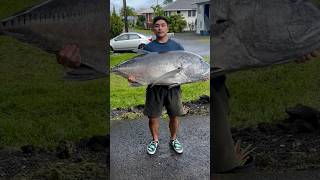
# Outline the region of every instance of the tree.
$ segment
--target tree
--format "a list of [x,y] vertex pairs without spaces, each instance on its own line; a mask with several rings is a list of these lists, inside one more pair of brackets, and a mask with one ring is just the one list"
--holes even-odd
[[186,27],[187,23],[184,18],[181,14],[176,14],[169,16],[168,21],[169,19],[170,28],[170,32],[182,32],[185,27]]
[[110,29],[111,34],[111,38],[112,38],[122,33],[124,24],[121,19],[121,17],[116,14],[115,8],[114,7],[110,18],[111,31]]
[[[131,7],[127,6],[127,10],[126,13],[127,11],[127,16],[136,16],[137,14],[135,11],[135,9]],[[122,6],[120,13],[121,16],[124,17],[124,9]]]
[[173,0],[164,0],[163,4],[167,5],[168,4],[173,2]]
[[152,10],[153,9],[155,16],[164,16],[164,13],[165,15],[163,8],[159,5],[155,5],[157,6],[151,6]]
[[136,25],[141,28],[144,28],[144,24],[146,20],[145,16],[138,16],[137,22]]

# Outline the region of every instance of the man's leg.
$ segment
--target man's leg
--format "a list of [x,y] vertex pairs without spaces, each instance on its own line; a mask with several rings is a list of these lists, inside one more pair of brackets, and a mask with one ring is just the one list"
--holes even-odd
[[149,128],[151,132],[153,139],[148,145],[147,147],[147,151],[149,155],[155,154],[158,146],[159,140],[159,122],[158,120],[161,115],[162,111],[163,103],[163,97],[162,88],[158,86],[154,86],[152,89],[149,85],[146,91],[146,101],[145,105],[144,114],[145,115],[149,117]]
[[173,140],[177,138],[177,131],[179,127],[178,116],[171,116],[170,119],[169,123],[169,127],[171,135],[170,139]]
[[165,104],[167,111],[168,114],[170,118],[169,124],[170,134],[171,132],[170,143],[171,147],[178,153],[180,154],[183,152],[183,148],[181,143],[177,140],[177,132],[179,127],[178,116],[184,115],[185,111],[184,113],[183,105],[181,99],[181,91],[180,87],[173,87],[175,88],[168,89],[166,98],[165,99]]
[[153,141],[158,141],[159,139],[159,123],[158,118],[150,117],[149,118],[149,126],[153,139]]
[[211,118],[211,122],[213,122],[213,146],[212,144],[213,149],[212,153],[213,159],[214,172],[219,173],[227,171],[239,166],[240,162],[236,157],[234,146],[234,143],[228,121],[229,105],[229,99],[225,85],[225,79],[226,78],[222,77],[211,79],[211,95],[212,99],[211,103],[211,112],[210,114]]

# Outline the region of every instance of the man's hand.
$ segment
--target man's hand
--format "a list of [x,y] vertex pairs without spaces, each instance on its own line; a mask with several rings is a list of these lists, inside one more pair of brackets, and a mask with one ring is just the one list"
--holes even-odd
[[295,61],[297,63],[304,63],[313,59],[316,57],[320,57],[320,49],[318,49],[314,51],[309,54],[304,55],[303,57]]
[[135,83],[136,81],[135,77],[133,75],[129,75],[128,77],[128,81],[131,83]]
[[78,45],[74,44],[67,44],[58,52],[57,57],[57,59],[58,63],[71,68],[76,68],[80,66],[81,62],[80,50]]

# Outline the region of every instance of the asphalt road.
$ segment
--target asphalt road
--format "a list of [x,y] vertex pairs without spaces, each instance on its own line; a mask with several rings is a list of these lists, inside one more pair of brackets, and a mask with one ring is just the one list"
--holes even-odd
[[180,43],[184,48],[187,51],[193,52],[198,54],[202,56],[205,56],[210,57],[210,41],[209,36],[203,36],[197,35],[194,33],[177,33],[171,38],[174,40]]
[[111,121],[110,156],[110,176],[112,180],[133,179],[141,180],[158,179],[172,179],[183,180],[188,179],[192,180],[197,179],[205,180],[210,178],[210,148],[209,137],[210,133],[209,116],[188,116],[186,117],[181,117],[180,124],[180,129],[178,137],[179,141],[183,144],[184,150],[183,154],[176,154],[169,146],[169,137],[168,120],[160,120],[160,143],[157,151],[155,155],[148,155],[146,151],[146,145],[152,139],[149,131],[147,119],[120,121]]
[[201,40],[197,40],[181,39],[173,38],[173,40],[174,40],[182,45],[186,51],[189,51],[198,54],[202,56],[205,56],[210,57],[210,46],[209,42],[202,42]]

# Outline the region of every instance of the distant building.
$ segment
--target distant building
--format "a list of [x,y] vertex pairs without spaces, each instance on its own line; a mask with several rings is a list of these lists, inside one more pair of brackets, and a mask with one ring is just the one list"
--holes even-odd
[[145,9],[138,11],[138,16],[145,16],[146,22],[145,20],[144,26],[147,30],[148,29],[152,28],[152,21],[154,17],[154,12],[152,8],[148,8],[150,9]]
[[194,3],[197,5],[197,18],[196,33],[198,34],[205,35],[209,35],[210,33],[210,0],[198,0]]
[[177,0],[167,5],[163,8],[165,12],[165,15],[168,16],[175,14],[180,14],[183,16],[187,23],[187,25],[184,31],[194,31],[196,30],[196,26],[197,6],[198,5],[194,4],[198,2],[198,0]]

